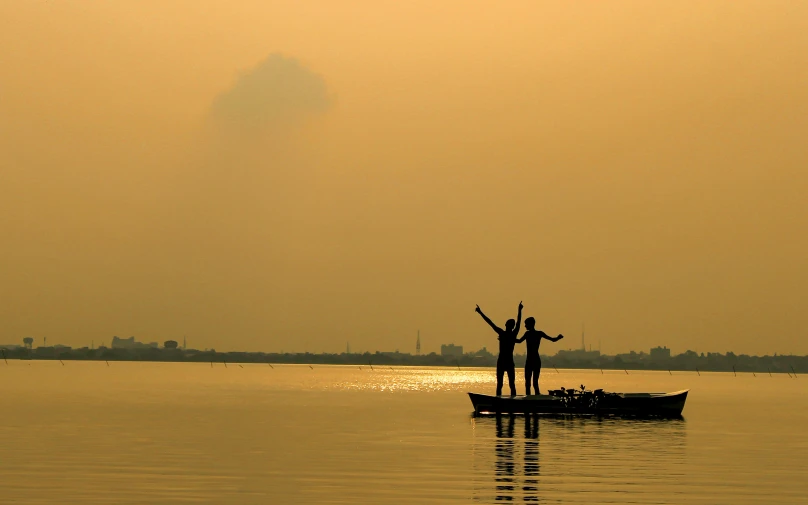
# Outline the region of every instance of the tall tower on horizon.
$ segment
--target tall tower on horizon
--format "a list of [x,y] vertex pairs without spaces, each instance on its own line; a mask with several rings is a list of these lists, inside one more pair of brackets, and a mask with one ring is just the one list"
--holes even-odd
[[351,343],[347,342],[346,349],[346,354],[350,354],[351,353],[350,348],[350,344]]
[[580,348],[584,351],[586,351],[585,342],[585,326],[583,322],[582,324],[582,348]]
[[417,331],[416,350],[416,356],[419,356],[421,351],[420,332],[420,330]]

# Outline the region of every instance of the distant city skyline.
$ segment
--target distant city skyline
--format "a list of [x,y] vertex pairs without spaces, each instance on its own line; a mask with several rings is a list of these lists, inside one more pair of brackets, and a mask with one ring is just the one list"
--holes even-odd
[[[496,345],[489,344],[476,348],[465,346],[457,341],[444,342],[436,345],[434,349],[425,349],[421,346],[420,329],[412,349],[401,348],[391,349],[378,348],[372,349],[362,349],[352,348],[350,341],[346,341],[346,346],[342,351],[330,350],[309,350],[233,349],[215,346],[200,348],[190,348],[199,350],[216,349],[223,352],[305,353],[320,354],[340,353],[342,352],[358,354],[371,353],[398,353],[416,356],[432,354],[441,354],[443,350],[456,346],[460,353],[473,353],[485,350],[496,355]],[[45,336],[40,339],[42,345],[37,345],[37,337],[21,337],[18,342],[0,341],[0,348],[31,347],[67,347],[75,349],[112,348],[115,341],[121,342],[117,347],[131,347],[136,344],[145,347],[163,347],[165,341],[182,342],[181,349],[187,349],[187,337],[183,336],[181,340],[171,339],[148,339],[138,340],[135,335],[124,338],[113,336],[96,347],[94,339],[86,344],[71,345],[63,342],[54,342],[52,337],[49,345]],[[583,333],[580,347],[564,347],[554,346],[552,355],[581,352],[615,356],[620,354],[641,353],[649,354],[653,349],[664,349],[671,356],[691,351],[698,354],[723,353],[745,354],[755,356],[790,355],[803,356],[803,354],[786,351],[774,351],[760,354],[744,352],[731,349],[718,350],[714,349],[674,349],[663,343],[642,348],[619,350],[608,353],[599,349],[592,349],[591,344],[587,345]],[[515,354],[520,355],[524,354],[524,346],[516,345]]]
[[[485,349],[467,352],[460,346],[451,344],[441,345],[441,353],[416,354],[396,352],[348,353],[278,353],[202,350],[180,348],[175,340],[165,341],[162,347],[155,343],[145,344],[129,339],[115,339],[112,348],[91,349],[86,347],[76,349],[61,345],[35,347],[1,346],[4,364],[9,365],[8,360],[58,360],[64,366],[64,362],[73,360],[106,362],[108,367],[110,361],[190,362],[219,363],[246,363],[259,364],[358,365],[360,369],[366,365],[373,371],[375,365],[415,366],[492,367],[498,362],[498,356]],[[673,356],[667,347],[657,347],[649,350],[608,355],[582,349],[560,350],[554,354],[544,354],[545,369],[572,368],[621,370],[628,374],[628,370],[647,370],[688,371],[699,375],[706,371],[739,373],[784,374],[794,379],[808,371],[808,356],[780,355],[759,356],[733,353],[697,353],[691,350]],[[525,355],[518,354],[513,357],[516,366],[526,365]]]
[[804,288],[808,283],[808,151],[801,133],[808,130],[805,50],[808,2],[788,2],[787,9],[745,2],[645,2],[623,9],[606,2],[573,3],[522,2],[517,6],[452,1],[438,10],[433,4],[330,2],[326,14],[304,2],[234,2],[169,10],[160,2],[104,2],[76,9],[63,2],[0,1],[0,32],[10,43],[0,44],[0,229],[0,340],[44,335],[72,346],[129,336],[160,341],[188,336],[197,348],[340,352],[349,340],[353,349],[412,349],[420,327],[423,353],[451,341],[470,349],[493,345],[492,337],[472,312],[478,303],[497,324],[514,317],[520,299],[541,330],[577,341],[584,321],[587,341],[609,353],[655,346],[754,353],[808,353]]

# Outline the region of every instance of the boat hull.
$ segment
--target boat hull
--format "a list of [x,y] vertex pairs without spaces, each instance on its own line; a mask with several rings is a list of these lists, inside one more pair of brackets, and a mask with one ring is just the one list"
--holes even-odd
[[540,414],[565,414],[652,417],[680,417],[684,408],[688,390],[671,393],[634,393],[610,395],[600,399],[596,406],[584,408],[571,406],[561,397],[546,395],[516,396],[497,396],[468,393],[474,407],[475,414],[496,414],[500,413],[515,414],[533,413]]

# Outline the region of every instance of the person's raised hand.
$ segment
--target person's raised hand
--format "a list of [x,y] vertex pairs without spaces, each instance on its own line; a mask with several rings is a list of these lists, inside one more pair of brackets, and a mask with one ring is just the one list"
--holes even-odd
[[521,300],[518,307],[520,311],[522,308],[523,310],[523,305]]
[[476,305],[475,312],[480,313],[481,313],[481,309],[480,309],[479,305]]
[[565,337],[561,334],[559,334],[558,337],[558,339],[562,339]]

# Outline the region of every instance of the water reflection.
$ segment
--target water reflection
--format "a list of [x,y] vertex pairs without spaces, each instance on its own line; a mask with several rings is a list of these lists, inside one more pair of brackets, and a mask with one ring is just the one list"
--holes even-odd
[[523,501],[528,502],[538,502],[538,480],[540,468],[539,461],[539,415],[525,415],[524,446],[524,482],[522,487],[523,493]]
[[496,492],[497,490],[496,501],[512,501],[513,497],[515,477],[515,466],[514,457],[515,447],[513,438],[514,436],[514,428],[515,416],[508,416],[507,420],[504,424],[501,416],[497,416],[496,431],[496,436],[497,440],[495,446],[496,459],[495,468]]
[[[616,483],[635,487],[642,482],[650,484],[662,475],[675,478],[685,474],[685,423],[683,419],[668,420],[617,419],[586,417],[553,417],[528,414],[472,417],[475,435],[475,501],[522,501],[528,503],[539,503],[543,481],[545,490],[570,485],[582,492],[611,487]],[[540,446],[545,451],[542,465]],[[492,476],[494,481],[493,494],[490,485]],[[600,469],[601,473],[591,471],[593,467]],[[582,468],[590,468],[585,474]]]

